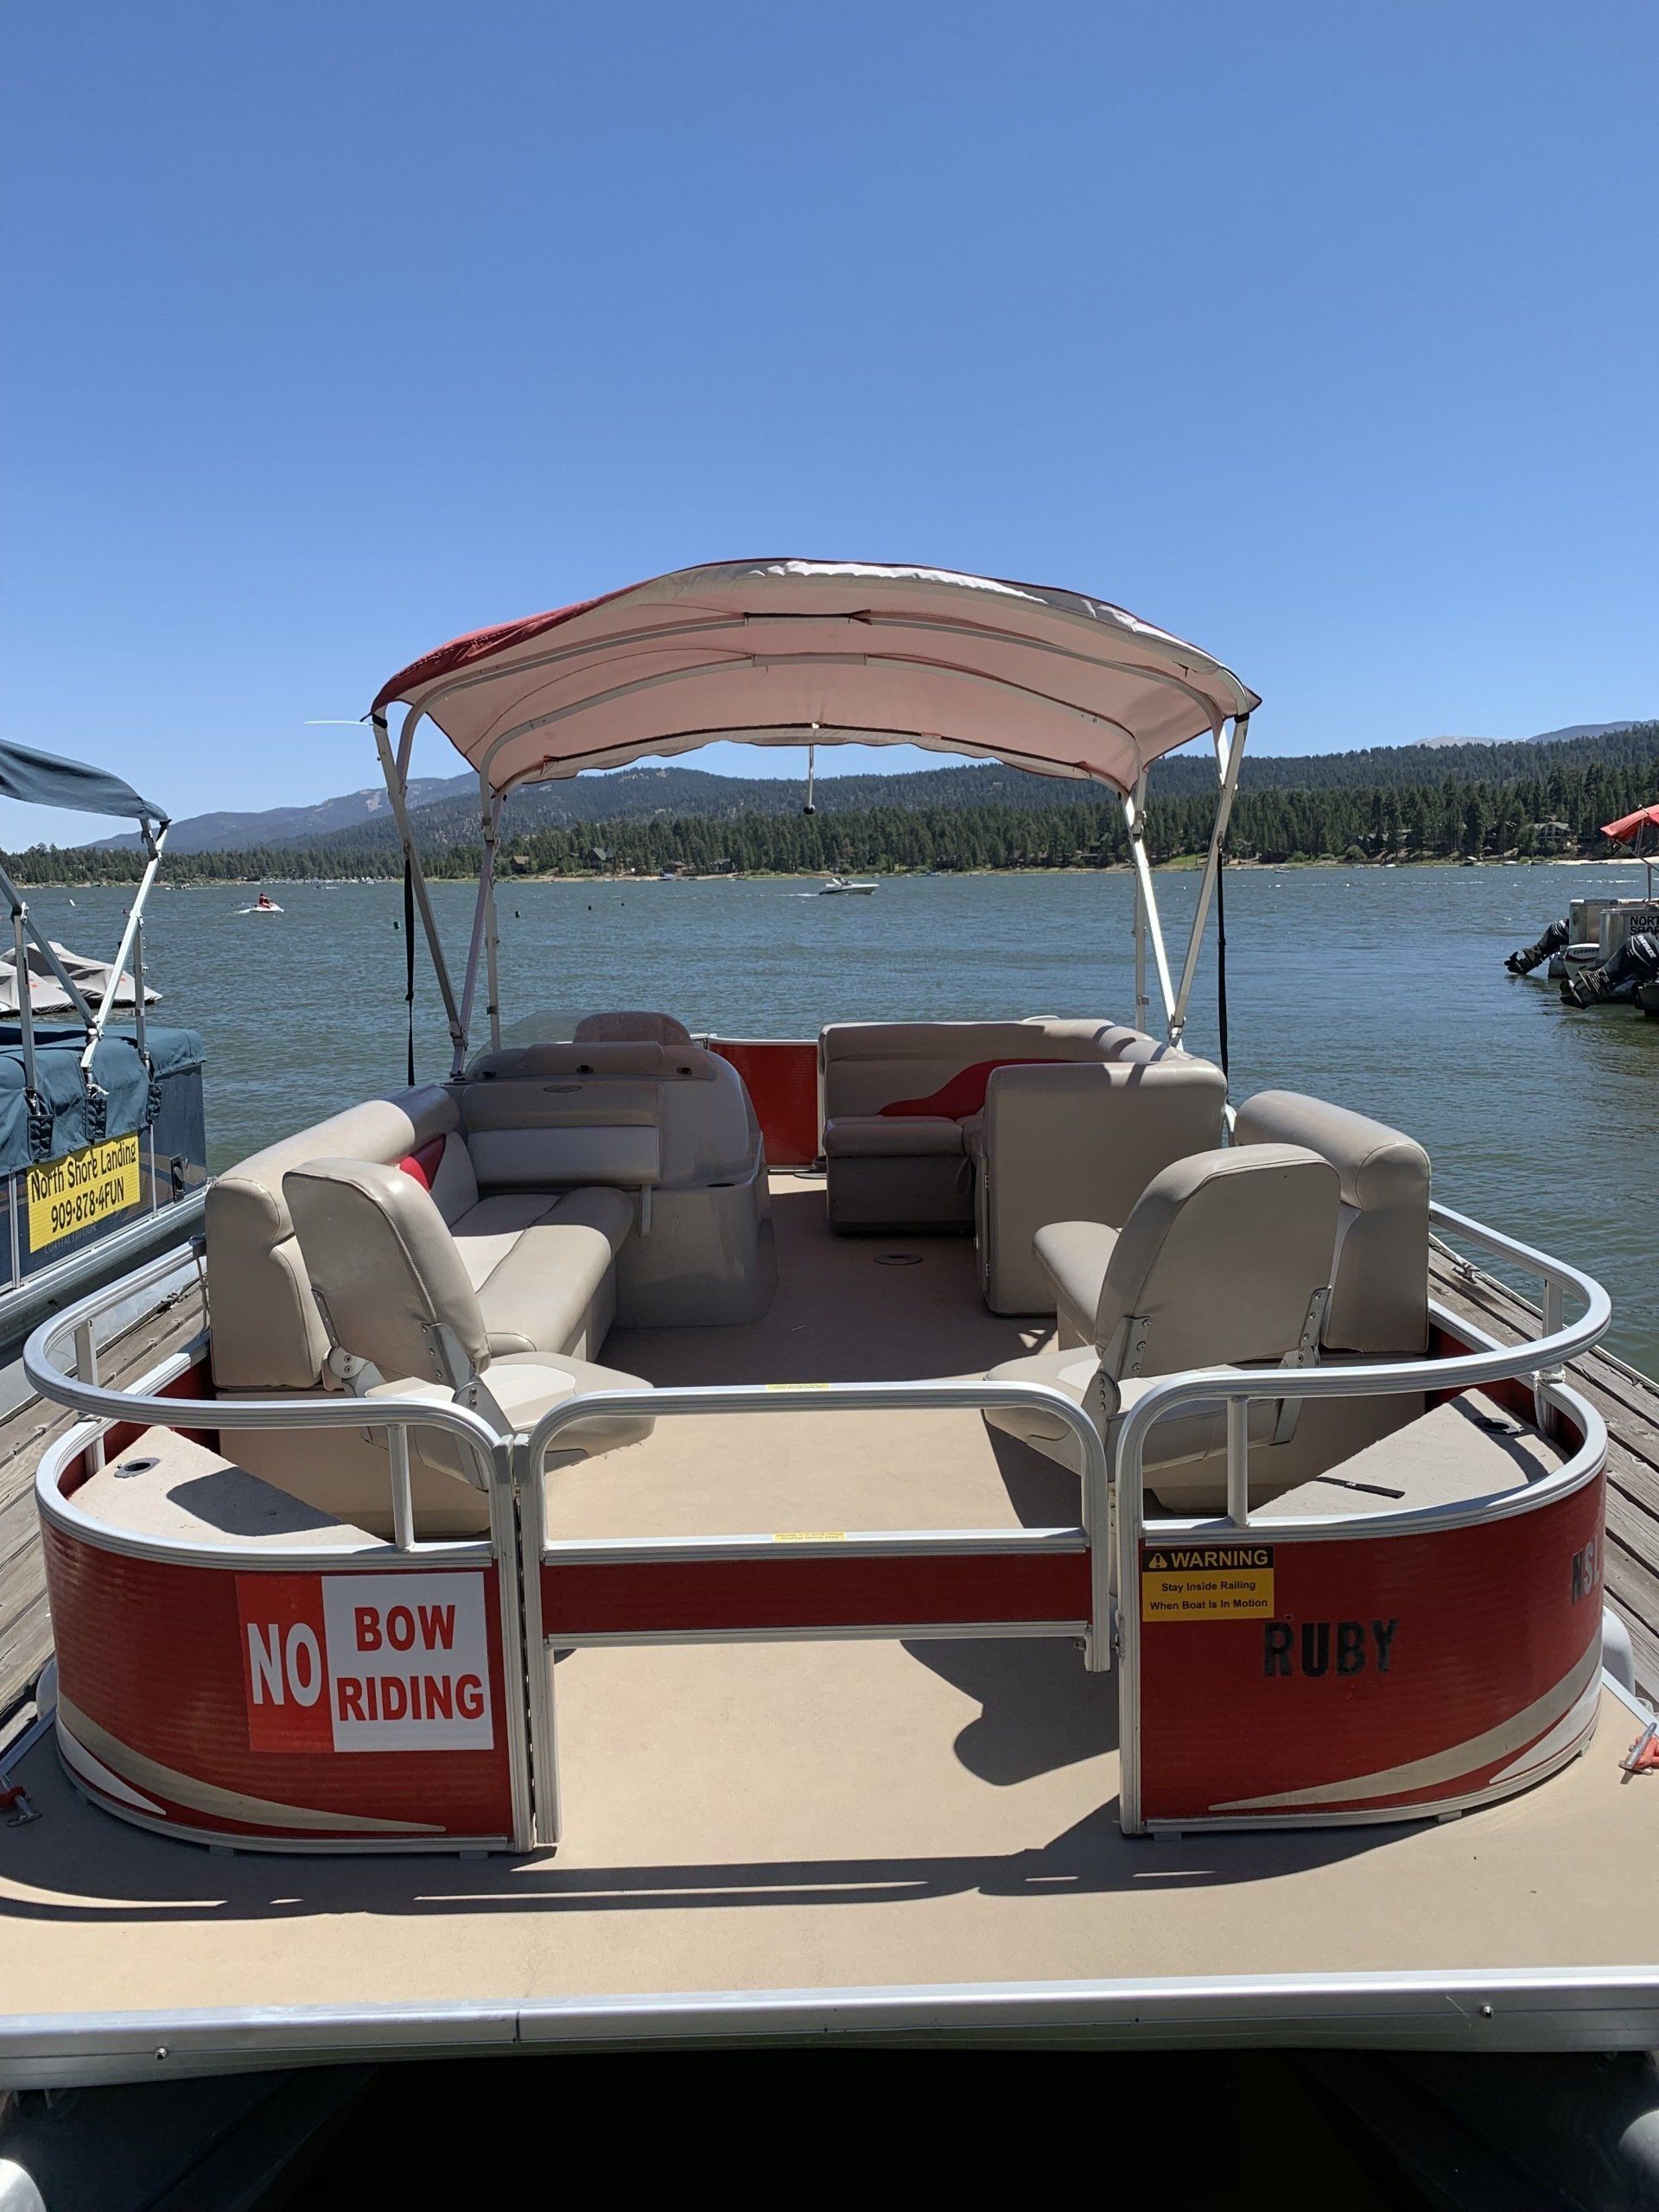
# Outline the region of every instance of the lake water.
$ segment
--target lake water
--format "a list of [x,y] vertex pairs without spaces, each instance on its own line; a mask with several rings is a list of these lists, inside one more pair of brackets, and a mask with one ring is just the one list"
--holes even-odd
[[[1236,1097],[1269,1085],[1304,1089],[1399,1124],[1427,1144],[1440,1198],[1586,1267],[1614,1295],[1613,1346],[1641,1367],[1659,1370],[1659,1300],[1648,1213],[1659,1128],[1659,1023],[1620,1007],[1582,1014],[1562,1007],[1554,986],[1508,976],[1502,959],[1578,895],[1643,888],[1639,867],[1246,870],[1227,877],[1232,1081]],[[1126,874],[892,879],[869,898],[826,899],[781,880],[503,885],[499,902],[504,1019],[620,1006],[660,1007],[726,1035],[810,1036],[830,1019],[1084,1014],[1133,1020],[1132,883]],[[231,885],[159,892],[147,932],[148,979],[166,995],[159,1016],[200,1027],[207,1043],[207,1130],[215,1168],[291,1128],[401,1082],[405,1058],[401,886],[280,886],[281,918],[238,917],[251,893]],[[113,950],[124,893],[47,890],[31,902],[50,935],[106,958]],[[430,973],[417,970],[419,1071],[443,1073],[448,1057]],[[1173,955],[1197,890],[1194,873],[1166,872],[1158,880]],[[1188,1042],[1206,1053],[1215,1043],[1214,959],[1206,957],[1196,990]],[[433,890],[456,961],[464,954],[472,894],[459,884]]]

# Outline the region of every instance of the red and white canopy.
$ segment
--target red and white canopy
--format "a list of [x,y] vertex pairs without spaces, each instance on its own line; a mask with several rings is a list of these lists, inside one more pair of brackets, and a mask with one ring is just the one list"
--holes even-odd
[[1637,837],[1645,828],[1659,829],[1659,803],[1639,810],[1616,821],[1602,826],[1602,834],[1615,842],[1630,842]]
[[774,559],[691,568],[591,601],[455,639],[401,671],[378,694],[375,714],[398,702],[438,725],[495,789],[696,749],[721,738],[763,744],[900,743],[993,759],[1055,776],[1100,778],[1127,791],[1152,760],[1261,703],[1231,672],[1201,651],[1111,604],[1070,592],[930,569]]

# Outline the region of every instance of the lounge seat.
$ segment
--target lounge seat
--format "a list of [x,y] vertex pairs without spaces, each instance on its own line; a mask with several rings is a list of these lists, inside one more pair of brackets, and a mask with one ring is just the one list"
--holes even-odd
[[[1291,1366],[1309,1362],[1331,1278],[1339,1188],[1336,1169],[1313,1151],[1292,1145],[1264,1144],[1246,1149],[1214,1149],[1177,1162],[1154,1179],[1111,1243],[1084,1346],[1050,1351],[1004,1363],[990,1371],[988,1381],[1039,1382],[1065,1391],[1095,1419],[1114,1454],[1123,1416],[1154,1378],[1208,1366]],[[1213,1401],[1155,1424],[1147,1441],[1144,1465],[1158,1469],[1202,1460],[1224,1447],[1224,1407]],[[988,1409],[987,1421],[1077,1471],[1078,1460],[1072,1434],[1039,1409]],[[1259,1401],[1249,1415],[1251,1441],[1268,1442],[1287,1420],[1285,1400]],[[1209,1496],[1192,1510],[1224,1510],[1224,1467],[1205,1478]]]
[[982,1288],[995,1312],[1043,1312],[1047,1287],[1031,1255],[1032,1234],[1048,1219],[1114,1205],[1119,1222],[1151,1176],[1174,1157],[1219,1143],[1225,1084],[1220,1071],[1132,1029],[1109,1022],[1036,1017],[1022,1020],[828,1025],[819,1037],[820,1106],[829,1221],[838,1232],[974,1230],[979,1242]]
[[[584,1203],[620,1198],[629,1217],[605,1280],[614,1290],[603,1318],[629,1326],[729,1325],[757,1319],[772,1300],[776,1278],[763,1140],[746,1089],[734,1066],[704,1048],[654,1033],[684,1029],[665,1014],[591,1016],[576,1042],[511,1047],[482,1054],[469,1065],[458,1092],[470,1164],[484,1192],[582,1194]],[[613,1209],[588,1219],[608,1236],[617,1217]]]
[[[244,1160],[210,1186],[205,1220],[213,1377],[219,1395],[308,1396],[340,1387],[326,1368],[328,1344],[283,1193],[283,1177],[321,1157],[370,1161],[401,1173],[437,1207],[481,1313],[491,1357],[543,1355],[562,1362],[595,1359],[622,1304],[638,1325],[715,1325],[764,1312],[776,1279],[762,1147],[747,1095],[735,1070],[690,1046],[603,1041],[491,1055],[469,1081],[423,1086],[354,1107]],[[381,1530],[390,1525],[385,1453],[354,1429],[238,1431],[238,1456],[248,1471],[309,1505]],[[435,1535],[470,1533],[473,1506],[465,1491],[416,1467],[423,1524]],[[649,1144],[649,1182],[633,1173]],[[517,1186],[505,1171],[520,1163],[525,1177]]]
[[[586,1362],[537,1353],[496,1356],[483,1310],[454,1238],[429,1192],[393,1167],[357,1160],[322,1160],[289,1171],[283,1191],[309,1277],[334,1346],[372,1370],[365,1397],[402,1396],[474,1406],[503,1433],[523,1433],[560,1400],[586,1390],[646,1388],[639,1378]],[[591,1457],[649,1434],[650,1421],[620,1417],[585,1421],[560,1441],[561,1458]],[[465,1479],[467,1458],[461,1440],[440,1430],[413,1430],[413,1450],[430,1470]]]
[[552,1198],[542,1193],[490,1197],[450,1225],[453,1237],[483,1313],[493,1357],[559,1350],[577,1340],[597,1351],[614,1313],[613,1263],[634,1223],[627,1198],[615,1190],[584,1187]]

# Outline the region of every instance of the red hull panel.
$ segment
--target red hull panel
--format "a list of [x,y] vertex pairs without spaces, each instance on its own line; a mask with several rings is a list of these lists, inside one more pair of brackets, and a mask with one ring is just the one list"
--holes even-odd
[[817,1156],[819,1143],[817,1048],[815,1041],[715,1039],[709,1048],[734,1065],[748,1090],[765,1141],[768,1165],[772,1167],[810,1166]]
[[889,1625],[1087,1621],[1090,1605],[1090,1564],[1087,1554],[793,1557],[781,1546],[778,1558],[543,1566],[542,1578],[545,1637],[555,1643],[562,1636]]
[[[335,1699],[338,1655],[321,1635],[315,1656],[289,1632],[322,1620],[325,1583],[366,1584],[372,1578],[250,1570],[247,1557],[219,1567],[132,1558],[81,1541],[48,1524],[42,1530],[65,1726],[77,1746],[169,1822],[228,1835],[367,1842],[377,1833],[409,1840],[507,1837],[512,1830],[508,1704],[503,1694],[498,1584],[494,1567],[407,1578],[394,1571],[372,1577],[390,1599],[410,1584],[465,1583],[480,1616],[470,1651],[481,1651],[488,1688],[467,1687],[465,1706],[489,1713],[486,1748],[435,1748],[418,1721],[446,1694],[453,1713],[454,1693],[427,1690],[443,1673],[429,1655],[414,1695],[420,1714],[392,1719],[409,1731],[410,1748],[378,1748],[396,1726],[367,1738],[377,1748],[339,1749],[325,1718]],[[291,1670],[255,1684],[249,1654],[252,1637],[270,1667]],[[83,1764],[82,1778],[99,1788],[99,1775]]]
[[1258,1527],[1263,1543],[1197,1547],[1142,1542],[1140,1602],[1142,1817],[1149,1821],[1280,1819],[1430,1808],[1548,1768],[1590,1727],[1600,1649],[1603,1478],[1553,1504],[1504,1521],[1426,1535],[1273,1543],[1270,1523]]

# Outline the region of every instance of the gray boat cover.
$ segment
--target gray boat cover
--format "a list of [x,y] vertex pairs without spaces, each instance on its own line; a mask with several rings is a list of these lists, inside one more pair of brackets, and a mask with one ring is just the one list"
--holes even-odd
[[10,742],[0,742],[0,795],[24,803],[167,825],[170,818],[164,810],[142,797],[119,778],[103,770]]
[[93,1081],[106,1098],[99,1129],[97,1101],[89,1101],[79,1064],[86,1040],[84,1030],[35,1027],[36,1059],[41,1097],[49,1114],[49,1134],[42,1145],[45,1116],[35,1116],[33,1146],[20,1033],[15,1025],[0,1026],[0,1176],[15,1174],[43,1157],[60,1158],[95,1141],[143,1130],[156,1117],[162,1084],[168,1077],[201,1068],[203,1040],[194,1030],[149,1026],[146,1039],[152,1071],[147,1071],[130,1033],[106,1033],[95,1048]]

